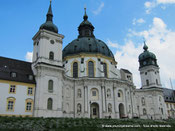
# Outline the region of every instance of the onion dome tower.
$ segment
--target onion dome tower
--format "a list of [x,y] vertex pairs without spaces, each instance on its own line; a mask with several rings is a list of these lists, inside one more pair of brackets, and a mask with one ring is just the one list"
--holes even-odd
[[158,67],[157,62],[157,61],[156,57],[154,53],[148,51],[148,45],[147,47],[146,43],[144,43],[144,48],[143,46],[144,52],[139,55],[139,61],[140,67],[138,68],[141,68],[149,65],[153,65],[157,67]]
[[46,16],[46,22],[41,25],[40,28],[41,29],[43,29],[57,33],[58,33],[58,29],[56,25],[54,24],[53,23],[53,16],[51,4],[51,0],[50,3],[50,4],[47,15]]
[[148,51],[148,47],[144,41],[144,47],[143,45],[144,52],[139,55],[139,68],[141,79],[142,84],[142,88],[158,87],[162,87],[161,86],[159,71],[159,66],[158,66],[156,57],[154,53]]
[[[35,99],[33,115],[36,117],[40,117],[44,115],[44,116],[49,117],[62,117],[62,89],[63,85],[62,78],[62,74],[63,70],[62,65],[62,41],[64,37],[63,35],[58,33],[58,29],[53,23],[53,16],[52,12],[51,1],[50,0],[49,10],[48,8],[47,18],[45,23],[41,25],[39,31],[34,35],[33,40],[33,56],[32,69],[34,73],[37,85],[36,86],[35,95]],[[58,103],[53,106],[52,107],[52,103]],[[49,87],[48,89],[48,85],[50,85]],[[51,92],[56,91],[53,93]]]

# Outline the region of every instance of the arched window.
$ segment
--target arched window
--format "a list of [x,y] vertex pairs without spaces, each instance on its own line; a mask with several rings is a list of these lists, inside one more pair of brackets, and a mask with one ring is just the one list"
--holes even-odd
[[143,115],[146,115],[147,113],[145,108],[143,108]]
[[81,104],[79,104],[81,103],[77,104],[77,113],[81,113]]
[[163,108],[161,108],[161,112],[163,116]]
[[158,86],[158,80],[156,78],[156,83]]
[[54,53],[52,52],[49,53],[49,58],[50,60],[54,60]]
[[122,90],[118,90],[118,100],[122,101],[123,99],[123,91]]
[[112,113],[112,104],[110,102],[108,105],[108,112],[111,113]]
[[25,111],[28,112],[32,112],[33,106],[33,100],[31,99],[26,99],[26,106]]
[[92,88],[94,89],[91,89],[91,95],[93,100],[98,100],[99,98],[99,94],[97,89],[96,88]]
[[51,94],[53,91],[53,80],[49,80],[48,85],[48,90]]
[[73,77],[76,78],[78,77],[78,64],[79,63],[75,62],[73,64]]
[[47,102],[47,108],[48,110],[52,110],[53,101],[52,98],[49,98]]
[[118,97],[121,97],[120,91],[118,94]]
[[7,111],[14,111],[15,105],[15,101],[17,100],[13,97],[9,97],[8,99],[7,97],[7,108],[6,106]]
[[149,80],[146,80],[146,85],[149,86]]
[[107,64],[105,63],[103,63],[103,65],[104,77],[107,77]]
[[88,64],[88,76],[90,77],[94,77],[94,63],[91,61],[89,61]]

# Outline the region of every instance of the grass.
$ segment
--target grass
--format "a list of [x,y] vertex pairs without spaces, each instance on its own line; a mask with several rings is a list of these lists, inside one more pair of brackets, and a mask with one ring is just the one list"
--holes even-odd
[[[114,130],[129,131],[155,131],[159,130],[160,131],[171,131],[175,130],[175,121],[174,119],[164,120],[153,120],[133,119],[99,119],[79,118],[38,118],[30,117],[32,118],[26,117],[0,117],[0,130],[5,131],[63,131],[70,131],[68,130],[75,131],[101,131],[105,130],[116,131]],[[161,127],[161,126],[165,126],[166,127]]]

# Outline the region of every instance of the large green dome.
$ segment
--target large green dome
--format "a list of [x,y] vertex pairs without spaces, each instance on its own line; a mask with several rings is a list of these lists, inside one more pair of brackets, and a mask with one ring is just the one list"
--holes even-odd
[[74,40],[66,46],[63,50],[63,58],[70,55],[73,55],[81,53],[97,54],[97,53],[101,54],[105,56],[114,58],[113,54],[104,42],[93,37],[81,37],[83,38],[79,38]]
[[110,57],[114,59],[113,53],[111,51],[106,44],[102,41],[98,39],[96,39],[93,33],[94,29],[93,25],[87,20],[88,18],[87,14],[86,16],[86,12],[85,10],[84,20],[79,26],[78,28],[79,34],[78,38],[74,40],[66,46],[63,50],[63,58],[65,58],[67,56],[83,53],[94,54],[101,54],[105,56]]

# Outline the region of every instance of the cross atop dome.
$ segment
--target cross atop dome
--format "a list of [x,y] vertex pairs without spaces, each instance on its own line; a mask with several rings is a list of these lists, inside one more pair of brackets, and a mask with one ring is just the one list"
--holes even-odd
[[86,7],[84,7],[84,9],[85,13],[83,19],[84,17],[84,21],[85,21],[89,18],[88,17],[86,13]]
[[144,41],[144,48],[143,46],[144,51],[147,51],[148,50],[148,46],[146,45],[146,41]]

